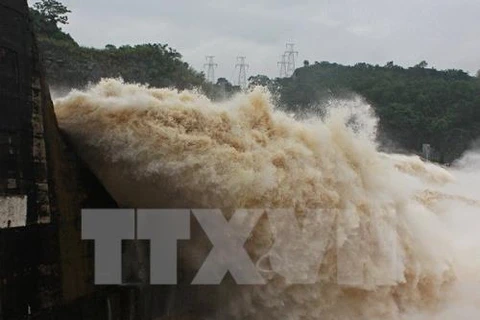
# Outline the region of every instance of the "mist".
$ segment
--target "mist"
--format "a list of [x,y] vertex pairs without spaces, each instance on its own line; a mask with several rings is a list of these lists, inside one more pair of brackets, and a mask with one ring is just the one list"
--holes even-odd
[[[471,150],[449,168],[422,161],[419,157],[379,151],[376,135],[378,121],[371,107],[361,100],[333,101],[323,115],[298,119],[277,109],[267,91],[258,88],[250,92],[239,94],[230,100],[216,103],[197,92],[152,88],[106,79],[84,91],[74,91],[54,103],[60,127],[70,138],[78,152],[121,206],[139,208],[222,208],[227,218],[235,208],[293,208],[300,222],[311,209],[330,208],[335,210],[312,217],[305,232],[316,230],[315,246],[297,250],[306,256],[324,251],[317,284],[293,286],[277,275],[266,273],[267,286],[238,286],[227,280],[220,286],[192,294],[189,301],[198,316],[207,319],[363,319],[470,319],[480,317],[479,297],[480,243],[480,198],[476,191],[480,185],[480,159],[478,151]],[[264,215],[245,247],[252,259],[257,261],[271,250],[273,238],[268,219]],[[181,267],[190,271],[208,252],[208,244],[193,240],[181,254]],[[351,280],[339,284],[340,272]]]

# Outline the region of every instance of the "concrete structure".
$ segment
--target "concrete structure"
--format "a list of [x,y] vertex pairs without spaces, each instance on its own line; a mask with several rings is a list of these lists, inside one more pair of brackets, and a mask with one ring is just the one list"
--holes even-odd
[[27,2],[23,0],[0,0],[0,319],[109,319],[132,318],[135,311],[132,303],[127,303],[134,292],[130,289],[95,287],[93,283],[93,245],[80,240],[80,209],[91,207],[116,207],[115,203],[91,173],[85,168],[60,135],[29,19]]

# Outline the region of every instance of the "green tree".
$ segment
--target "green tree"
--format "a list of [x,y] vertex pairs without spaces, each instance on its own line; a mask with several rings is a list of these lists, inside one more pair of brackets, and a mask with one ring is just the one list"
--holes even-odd
[[428,65],[428,63],[424,60],[422,61],[413,67],[416,68],[426,68]]
[[47,21],[57,24],[68,24],[68,13],[71,13],[71,11],[61,3],[57,1],[53,0],[43,0],[34,4],[34,9],[38,11]]
[[251,88],[256,86],[260,86],[267,87],[271,84],[271,80],[265,75],[255,75],[257,76],[252,76],[248,78],[249,86],[248,84],[249,88]]
[[76,45],[76,43],[70,35],[62,31],[58,24],[68,24],[68,18],[67,14],[71,12],[63,5],[59,2],[52,0],[44,0],[34,4],[33,8],[30,8],[30,16],[32,20],[34,30],[38,36],[52,39],[71,42],[70,43]]

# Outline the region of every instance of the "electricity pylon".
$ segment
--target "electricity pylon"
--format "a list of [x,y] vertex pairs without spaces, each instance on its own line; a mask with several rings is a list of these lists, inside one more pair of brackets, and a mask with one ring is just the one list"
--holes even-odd
[[283,54],[281,57],[281,62],[280,60],[277,64],[279,67],[279,77],[282,78],[287,77],[287,59],[286,54]]
[[218,67],[218,64],[214,63],[214,56],[206,56],[207,63],[203,65],[206,69],[207,68],[206,80],[212,83],[214,83],[216,82],[215,75],[215,68]]
[[238,78],[237,85],[244,89],[247,87],[247,71],[249,67],[249,65],[245,63],[246,56],[240,56],[238,57],[237,58],[237,62],[235,68],[237,69],[238,67]]
[[295,45],[292,43],[287,43],[286,45],[286,49],[285,53],[287,66],[286,67],[286,76],[290,77],[291,76],[292,76],[296,68],[296,59],[298,56],[298,51],[295,51],[294,48]]

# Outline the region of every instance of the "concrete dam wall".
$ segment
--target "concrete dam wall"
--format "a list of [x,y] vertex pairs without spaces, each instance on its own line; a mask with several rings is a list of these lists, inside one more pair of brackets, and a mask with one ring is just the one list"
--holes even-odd
[[143,318],[134,307],[138,289],[98,287],[93,284],[93,244],[81,240],[80,213],[82,208],[95,208],[116,207],[115,203],[89,170],[81,162],[62,137],[58,128],[48,88],[28,13],[27,0],[0,0],[0,319],[139,319]]

